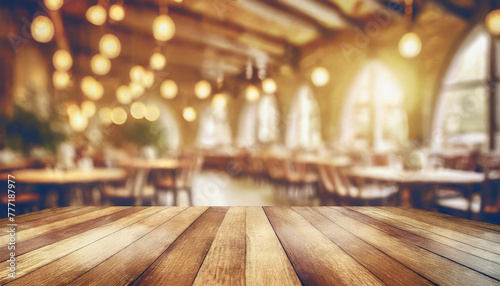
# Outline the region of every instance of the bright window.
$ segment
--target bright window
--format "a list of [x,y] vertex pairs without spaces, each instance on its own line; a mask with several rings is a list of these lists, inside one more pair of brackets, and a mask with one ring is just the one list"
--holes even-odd
[[408,139],[408,123],[407,116],[404,106],[404,93],[400,85],[391,71],[384,65],[378,61],[371,61],[360,71],[351,84],[343,110],[341,122],[341,132],[340,138],[343,145],[355,148],[366,148],[373,147],[373,149],[378,151],[397,147]]

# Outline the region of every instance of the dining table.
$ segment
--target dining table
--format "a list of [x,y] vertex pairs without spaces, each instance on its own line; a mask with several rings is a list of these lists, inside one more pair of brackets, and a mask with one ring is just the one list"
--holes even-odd
[[185,166],[183,162],[176,158],[126,158],[128,159],[117,160],[116,165],[122,168],[131,169],[135,170],[134,174],[135,176],[135,181],[133,193],[136,194],[136,204],[140,206],[143,202],[145,194],[144,193],[145,187],[154,179],[153,176],[157,176],[159,171],[167,172],[172,181],[172,185],[176,187],[177,175],[178,171]]
[[[10,234],[5,231],[0,233],[0,284],[7,285],[260,285],[500,285],[500,225],[468,220],[419,209],[396,207],[64,207],[29,213],[15,218],[15,262],[9,261],[12,255],[8,249]],[[8,230],[12,230],[7,219],[2,219],[1,226]]]
[[381,166],[375,166],[365,167],[357,166],[349,169],[345,175],[355,179],[359,179],[363,182],[367,180],[379,183],[385,183],[396,184],[399,190],[409,190],[413,207],[430,209],[430,207],[436,190],[442,187],[452,187],[453,189],[460,190],[469,194],[473,192],[475,188],[485,181],[485,173],[479,172],[449,169],[434,169],[430,168],[415,170],[411,170]]
[[48,192],[54,190],[58,192],[60,206],[67,206],[69,203],[69,192],[77,186],[86,190],[90,190],[94,187],[107,183],[122,181],[126,179],[127,175],[126,169],[118,168],[94,168],[86,170],[78,169],[48,169],[27,169],[17,170],[10,173],[14,178],[14,181],[18,184],[30,187],[36,186],[41,193],[44,202]]

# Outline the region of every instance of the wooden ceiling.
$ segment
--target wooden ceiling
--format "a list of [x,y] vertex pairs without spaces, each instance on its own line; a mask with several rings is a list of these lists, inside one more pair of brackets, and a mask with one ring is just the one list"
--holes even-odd
[[[301,47],[333,38],[339,33],[357,27],[362,29],[379,13],[391,13],[401,20],[404,9],[404,0],[383,1],[379,0],[198,0],[185,0],[181,2],[160,0],[169,5],[169,13],[176,25],[176,33],[173,39],[162,46],[162,50],[167,56],[169,65],[185,67],[200,71],[209,67],[223,70],[227,75],[239,75],[243,73],[248,60],[264,62],[270,69],[286,64],[295,65],[300,57]],[[73,53],[88,58],[92,55],[98,53],[98,39],[105,33],[115,33],[122,42],[122,53],[120,57],[120,64],[123,68],[113,69],[116,74],[134,64],[147,65],[150,56],[159,45],[152,35],[152,22],[159,12],[159,0],[123,0],[126,13],[124,21],[113,23],[108,22],[102,27],[93,26],[85,18],[85,13],[88,7],[97,4],[96,0],[66,1],[60,13],[51,15],[56,25],[57,41],[59,47],[69,45]],[[474,11],[477,4],[471,0],[432,0],[463,17],[470,17],[467,11]],[[42,1],[25,0],[4,2],[0,5],[17,10],[25,8],[32,14],[38,11],[43,11]],[[117,1],[111,0],[98,0],[107,7]],[[415,0],[415,5],[424,5],[426,0]]]

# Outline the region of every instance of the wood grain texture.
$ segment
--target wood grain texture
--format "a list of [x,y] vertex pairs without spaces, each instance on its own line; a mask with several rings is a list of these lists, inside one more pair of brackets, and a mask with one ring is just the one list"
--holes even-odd
[[246,207],[246,285],[301,285],[300,281],[280,243],[266,215],[261,207]]
[[[301,208],[293,208],[319,230],[334,243],[338,245],[342,249],[381,280],[388,285],[434,285],[432,283],[376,248],[367,243],[346,230],[342,228],[324,216],[310,208]],[[332,217],[333,221],[336,219]]]
[[281,243],[302,283],[316,285],[331,285],[346,284],[359,285],[363,284],[378,285],[385,285],[380,280],[326,237],[306,220],[292,209],[283,207],[265,207],[264,209]]
[[[473,226],[467,223],[450,221],[439,219],[430,212],[420,212],[410,211],[410,209],[402,208],[395,208],[390,211],[396,215],[400,214],[433,226],[434,229],[439,229],[439,231],[453,232],[453,235],[459,235],[462,237],[470,237],[470,239],[480,238],[483,241],[490,241],[500,243],[500,235],[497,233],[493,233],[485,229],[484,230]],[[500,249],[496,248],[498,251]]]
[[[19,278],[8,284],[12,285],[65,285],[111,256],[158,226],[158,223],[166,220],[180,211],[178,208],[167,208],[162,210],[151,208],[150,210],[153,214],[144,217],[140,220],[123,228],[84,246],[71,243],[74,251],[56,260],[39,268],[34,271]],[[58,245],[56,251],[65,251],[64,245]],[[24,261],[23,268],[25,264],[38,262],[34,259]],[[40,252],[40,257],[44,254]],[[42,263],[46,262],[45,258]]]
[[[118,212],[124,209],[123,207],[106,207],[104,208],[98,208],[86,213],[73,217],[68,218],[58,221],[53,222],[48,224],[44,224],[34,227],[16,232],[17,242],[20,242],[37,236],[41,236],[50,232],[59,230],[66,227],[79,224],[91,219],[105,216],[113,213]],[[5,237],[0,237],[0,247],[5,247],[9,241],[9,237],[3,236]]]
[[[128,285],[143,273],[172,243],[176,239],[202,214],[209,208],[207,207],[192,207],[181,212],[155,229],[113,256],[76,279],[69,285]],[[96,281],[95,277],[102,277]],[[116,267],[120,265],[123,267]]]
[[[419,209],[402,208],[408,211],[421,213],[425,215],[432,216],[442,219],[445,219],[444,222],[451,221],[460,224],[466,225],[480,229],[483,229],[490,232],[493,231],[496,233],[500,233],[500,225],[497,225],[489,223],[478,221],[461,218],[450,215],[437,212],[432,212],[427,210]],[[390,210],[395,207],[381,207]]]
[[218,229],[228,209],[224,207],[211,207],[192,224],[163,254],[145,271],[133,285],[188,285],[192,284],[203,261],[216,235]]
[[316,208],[316,210],[329,218],[334,218],[336,224],[345,229],[349,229],[351,233],[364,240],[414,271],[418,273],[434,283],[442,285],[497,285],[498,281],[492,278],[488,277],[436,254],[409,243],[403,242],[398,238],[376,228],[361,222],[342,213],[342,208],[331,208]]
[[245,285],[245,207],[232,207],[227,212],[217,232],[217,234],[206,256],[193,284],[196,285]]
[[495,253],[500,254],[500,243],[495,242],[495,240],[500,239],[500,235],[495,233],[488,232],[485,230],[474,229],[465,225],[459,225],[454,222],[448,223],[438,219],[425,216],[419,213],[408,212],[397,209],[391,210],[391,216],[399,220],[404,221],[413,225],[425,228],[440,235],[460,241]]
[[500,280],[500,264],[475,256],[449,246],[436,242],[432,240],[395,227],[358,212],[344,208],[338,211],[348,216],[387,233],[387,234],[397,238],[404,242],[417,246],[461,264],[476,270],[496,279]]
[[[500,285],[500,255],[497,251],[497,226],[472,222],[421,210],[378,207],[123,207],[80,207],[48,210],[18,217],[21,224],[16,245],[16,278],[8,277],[9,253],[5,247],[0,249],[0,285],[268,285],[475,285]],[[3,235],[0,240],[6,240],[9,236]],[[458,229],[463,223],[465,230]]]
[[[120,211],[83,222],[76,227],[70,226],[47,233],[41,237],[34,237],[17,243],[16,255],[19,256],[50,244],[58,242],[70,237],[101,226],[118,220],[129,215],[131,215],[139,211],[144,208],[125,208]],[[9,259],[10,251],[8,248],[0,248],[0,262]]]
[[440,243],[460,250],[468,253],[494,262],[496,261],[500,261],[500,255],[477,247],[474,245],[467,244],[441,235],[437,233],[430,231],[431,227],[419,227],[404,220],[399,220],[392,215],[392,213],[386,210],[381,210],[374,208],[366,209],[359,207],[349,207],[356,211],[372,217],[378,220],[398,228]]
[[[58,221],[83,214],[87,213],[94,210],[100,209],[96,207],[78,207],[66,210],[66,208],[57,208],[52,212],[48,213],[50,209],[32,213],[33,215],[28,216],[24,215],[15,218],[15,224],[17,224],[17,230],[20,231],[31,228],[36,226],[43,225]],[[4,222],[0,225],[2,225],[2,232],[0,236],[7,235],[7,233],[3,230],[7,228],[6,224],[11,223],[4,219]]]

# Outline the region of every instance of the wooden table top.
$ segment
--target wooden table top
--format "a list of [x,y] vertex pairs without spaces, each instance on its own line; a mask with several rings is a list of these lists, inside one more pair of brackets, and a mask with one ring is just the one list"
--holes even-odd
[[121,167],[132,168],[144,169],[153,170],[174,170],[183,167],[179,160],[170,158],[152,159],[132,158],[130,159],[124,160],[117,162],[117,165]]
[[468,171],[464,171],[448,169],[428,170],[417,170],[413,171],[409,170],[402,170],[386,167],[353,167],[347,174],[351,176],[381,181],[387,181],[403,183],[419,183],[442,184],[472,184],[484,182],[485,177],[483,173]]
[[66,170],[36,169],[27,169],[15,171],[11,173],[15,178],[16,183],[37,184],[70,184],[81,183],[104,182],[117,181],[125,179],[127,175],[126,171],[124,169],[116,168],[94,168],[93,170],[83,171],[78,169]]
[[[1,284],[16,285],[143,285],[220,285],[338,285],[342,284],[371,285],[500,285],[500,226],[457,218],[446,215],[416,209],[388,207],[134,207],[72,207],[45,210],[16,217],[17,228],[16,255],[17,267],[15,279],[8,277],[9,236],[6,231],[0,232]],[[3,218],[2,225],[6,229],[7,220]]]

